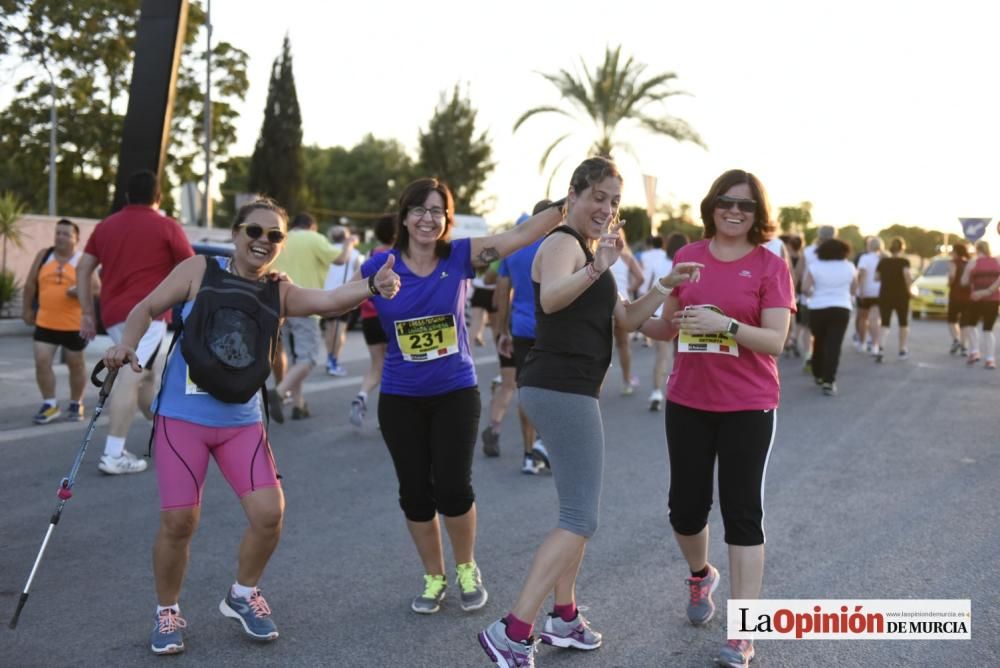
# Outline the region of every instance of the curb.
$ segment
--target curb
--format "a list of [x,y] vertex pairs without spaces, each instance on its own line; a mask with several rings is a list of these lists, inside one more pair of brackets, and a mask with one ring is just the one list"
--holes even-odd
[[29,336],[33,334],[34,328],[24,323],[20,318],[0,319],[0,336]]

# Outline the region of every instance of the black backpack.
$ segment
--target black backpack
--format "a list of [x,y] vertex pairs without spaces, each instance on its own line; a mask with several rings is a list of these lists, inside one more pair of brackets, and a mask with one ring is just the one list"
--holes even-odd
[[279,282],[275,281],[251,281],[227,272],[219,266],[218,258],[207,256],[205,274],[188,318],[182,324],[181,352],[186,362],[191,381],[220,401],[231,403],[245,403],[263,388],[271,370],[271,361],[276,347],[280,320]]

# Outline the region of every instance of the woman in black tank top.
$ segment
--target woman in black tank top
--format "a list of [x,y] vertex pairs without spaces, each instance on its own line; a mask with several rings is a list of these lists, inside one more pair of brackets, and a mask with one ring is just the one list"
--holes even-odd
[[478,636],[485,651],[498,665],[533,665],[532,623],[549,592],[555,591],[555,608],[540,633],[542,641],[556,646],[590,650],[600,647],[601,637],[576,610],[575,581],[587,540],[595,532],[603,466],[604,436],[597,399],[611,359],[613,342],[613,319],[632,332],[650,318],[676,284],[698,277],[698,263],[679,263],[642,298],[626,306],[618,297],[615,280],[607,270],[617,259],[624,245],[617,214],[623,181],[615,165],[606,158],[590,158],[574,171],[566,201],[566,221],[550,233],[538,250],[532,268],[536,316],[536,339],[519,377],[522,407],[545,439],[560,502],[559,523],[539,548],[518,600],[508,616],[493,623]]

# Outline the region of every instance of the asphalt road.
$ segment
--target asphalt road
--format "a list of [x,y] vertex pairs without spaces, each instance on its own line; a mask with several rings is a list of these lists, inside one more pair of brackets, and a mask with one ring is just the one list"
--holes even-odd
[[[474,636],[480,628],[505,613],[517,594],[534,551],[557,517],[552,478],[519,473],[519,439],[513,411],[504,423],[501,458],[487,459],[477,452],[474,473],[479,512],[478,560],[491,596],[487,607],[470,615],[459,610],[453,593],[437,616],[415,616],[407,606],[422,586],[421,569],[397,506],[394,476],[386,449],[372,424],[359,434],[347,422],[348,405],[367,363],[359,332],[352,332],[345,358],[350,379],[329,379],[318,370],[309,381],[313,419],[272,426],[272,438],[288,499],[283,539],[261,583],[282,635],[273,645],[253,645],[216,607],[234,576],[236,549],[245,521],[234,496],[213,465],[206,487],[203,513],[181,602],[187,622],[187,653],[170,659],[154,657],[147,648],[155,603],[149,557],[159,514],[154,473],[110,478],[96,471],[105,432],[100,426],[37,576],[17,630],[6,628],[55,506],[57,483],[68,471],[85,429],[83,424],[30,425],[38,401],[27,338],[0,338],[0,508],[0,666],[125,666],[161,663],[195,666],[489,666]],[[972,599],[972,641],[759,641],[755,666],[983,666],[1000,664],[1000,517],[997,507],[1000,473],[1000,374],[969,368],[946,352],[948,340],[942,322],[916,322],[911,360],[877,366],[845,345],[838,398],[822,397],[795,360],[782,360],[783,394],[777,437],[767,476],[767,557],[764,596],[771,598],[875,598]],[[646,410],[651,352],[634,343],[635,367],[645,386],[633,396],[622,397],[620,370],[611,368],[602,399],[608,451],[600,529],[587,550],[578,595],[606,644],[591,654],[542,648],[538,665],[596,667],[708,666],[725,637],[724,613],[705,628],[692,628],[684,616],[686,567],[671,537],[665,511],[667,474],[663,418]],[[716,600],[724,612],[729,571],[717,509],[713,513],[711,559],[724,575]],[[496,364],[489,348],[477,349],[484,405]],[[127,447],[144,452],[149,425],[138,418]]]

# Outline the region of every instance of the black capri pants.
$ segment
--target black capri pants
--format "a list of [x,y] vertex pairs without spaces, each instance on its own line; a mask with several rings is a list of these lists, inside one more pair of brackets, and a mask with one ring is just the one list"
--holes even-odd
[[448,517],[461,516],[470,510],[475,499],[471,481],[471,470],[481,409],[479,387],[471,387],[444,394],[424,397],[415,397],[380,393],[378,407],[378,418],[381,431],[393,461],[399,484],[399,504],[408,520],[416,522],[432,521],[438,511]]
[[713,500],[713,479],[716,459],[719,467],[718,476],[719,498],[727,545],[759,546],[765,542],[763,498],[766,469],[775,432],[776,410],[755,410],[728,412],[710,412],[684,406],[667,400],[665,413],[670,479],[668,498],[669,517],[672,528],[680,535],[696,535],[706,527]]
[[891,326],[891,317],[894,310],[896,313],[899,327],[907,327],[909,315],[909,294],[899,296],[879,296],[879,307],[882,327],[887,328]]
[[970,301],[963,306],[961,317],[961,327],[974,327],[982,321],[984,332],[992,331],[998,316],[998,307],[1000,307],[1000,303],[993,301],[979,301]]

